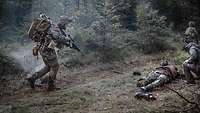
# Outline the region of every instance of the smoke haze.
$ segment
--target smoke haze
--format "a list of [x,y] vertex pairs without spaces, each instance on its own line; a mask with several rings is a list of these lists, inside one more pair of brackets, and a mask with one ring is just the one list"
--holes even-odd
[[9,55],[13,58],[15,59],[16,63],[20,65],[20,66],[24,71],[29,73],[33,73],[42,68],[43,66],[44,68],[44,63],[42,62],[42,58],[40,56],[36,57],[32,55],[32,50],[30,48],[32,47],[28,46],[26,47],[21,47],[14,51],[11,51]]

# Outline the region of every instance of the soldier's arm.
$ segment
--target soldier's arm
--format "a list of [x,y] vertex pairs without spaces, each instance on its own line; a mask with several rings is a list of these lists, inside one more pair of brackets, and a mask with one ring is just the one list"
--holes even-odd
[[198,57],[197,52],[194,48],[191,48],[189,51],[190,56],[188,60],[189,63],[192,63],[196,61]]
[[198,31],[195,29],[197,28],[194,29],[195,35],[195,36],[199,42],[199,40]]
[[32,49],[32,52],[33,56],[38,56],[38,52],[40,47],[39,43],[34,43],[34,45]]
[[189,35],[190,28],[188,27],[185,32],[184,35],[187,35],[185,36]]
[[195,27],[194,31],[197,36],[198,34],[198,32]]

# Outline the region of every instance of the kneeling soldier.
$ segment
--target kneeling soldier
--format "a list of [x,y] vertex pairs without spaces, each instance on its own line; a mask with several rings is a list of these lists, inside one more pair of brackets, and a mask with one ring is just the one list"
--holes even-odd
[[190,42],[192,43],[187,44],[185,48],[188,53],[190,56],[183,64],[184,73],[186,77],[188,83],[190,83],[194,84],[195,82],[194,78],[195,76],[199,78],[200,76],[200,48],[196,43]]

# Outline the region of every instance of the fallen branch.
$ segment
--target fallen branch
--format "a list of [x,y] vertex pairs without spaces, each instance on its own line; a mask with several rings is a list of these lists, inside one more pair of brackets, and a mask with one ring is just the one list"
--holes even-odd
[[113,73],[120,74],[124,74],[124,73],[119,71],[113,70],[112,71]]
[[200,110],[200,105],[198,103],[191,101],[190,100],[186,98],[181,94],[175,90],[167,86],[163,86],[166,88],[175,93],[184,100],[190,104],[196,105],[195,106],[198,110],[199,112]]
[[30,107],[41,106],[57,106],[69,104],[69,102],[62,102],[60,103],[47,103],[35,104],[31,104],[26,106],[26,107]]

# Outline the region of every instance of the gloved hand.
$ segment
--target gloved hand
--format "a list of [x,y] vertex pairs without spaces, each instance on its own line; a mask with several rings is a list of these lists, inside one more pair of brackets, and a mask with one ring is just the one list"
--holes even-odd
[[32,52],[33,56],[38,56],[38,48],[39,47],[35,46],[32,48]]

